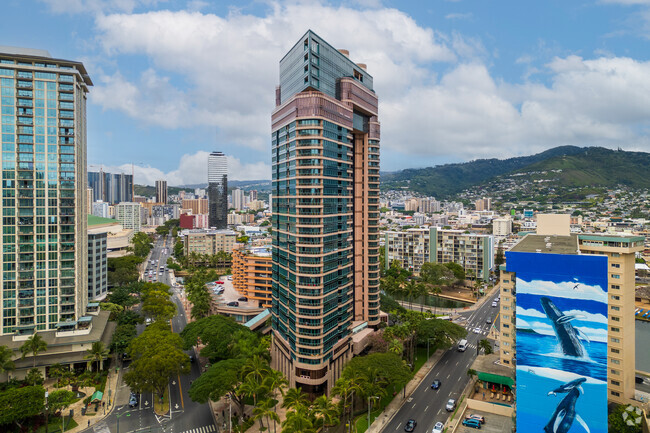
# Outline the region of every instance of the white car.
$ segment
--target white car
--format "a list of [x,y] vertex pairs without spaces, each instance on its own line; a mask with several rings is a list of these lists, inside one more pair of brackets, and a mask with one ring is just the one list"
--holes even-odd
[[498,305],[498,303],[497,302],[493,302],[491,306],[493,307],[497,307]]
[[444,424],[441,422],[437,422],[434,427],[432,431],[432,433],[442,433],[444,428]]
[[476,334],[480,334],[482,331],[480,327],[475,327],[473,331]]
[[232,280],[232,276],[228,276],[227,279],[228,280]]

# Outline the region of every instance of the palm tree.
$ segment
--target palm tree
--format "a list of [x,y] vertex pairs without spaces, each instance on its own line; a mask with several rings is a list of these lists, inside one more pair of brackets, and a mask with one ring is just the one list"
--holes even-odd
[[[337,381],[331,391],[333,395],[337,395],[343,399],[343,415],[344,419],[347,419],[348,398],[350,398],[350,406],[352,414],[353,412],[353,406],[355,393],[359,394],[361,391],[360,383],[362,379],[358,375],[350,378],[342,377]],[[351,426],[351,420],[349,422]]]
[[104,343],[101,341],[96,341],[98,342],[93,342],[91,348],[86,350],[87,354],[84,357],[84,359],[88,359],[92,361],[97,362],[97,371],[101,370],[101,362],[108,357],[109,351],[104,347]]
[[404,290],[409,302],[409,311],[412,307],[412,303],[413,297],[417,296],[419,295],[418,290],[418,286],[417,282],[413,279],[410,279],[405,285]]
[[6,346],[0,346],[0,374],[10,371],[15,370],[15,365],[12,359],[13,355],[13,351]]
[[324,395],[316,398],[311,407],[312,416],[315,420],[313,424],[317,427],[324,427],[326,433],[328,427],[336,425],[339,421],[340,423],[338,406],[332,403],[331,397]]
[[270,421],[273,420],[274,426],[274,433],[275,433],[276,429],[276,423],[281,421],[274,408],[274,399],[268,398],[259,402],[259,405],[256,405],[253,410],[253,419],[260,419],[260,427],[262,427],[262,418],[265,417],[267,421],[267,426],[270,431]]
[[[442,291],[441,287],[436,285],[437,286],[432,286],[430,289],[430,293],[435,296],[439,295]],[[437,307],[436,307],[438,300],[438,298],[437,298],[435,299],[434,300],[434,316],[436,315],[436,311]]]
[[300,386],[299,388],[292,388],[288,389],[284,395],[282,406],[283,408],[296,409],[300,407],[305,408],[309,407],[309,400],[306,394],[302,393]]
[[478,345],[479,349],[483,349],[485,354],[488,355],[492,353],[493,352],[491,343],[486,339],[481,339],[483,340],[480,340]]
[[239,392],[243,394],[253,398],[254,406],[257,406],[257,397],[265,393],[266,389],[262,383],[255,377],[249,374],[239,386]]
[[249,358],[242,369],[242,377],[246,378],[247,377],[251,376],[260,383],[261,383],[266,375],[270,369],[268,361],[260,356],[256,355],[251,358]]
[[47,344],[41,336],[35,333],[26,340],[20,348],[22,354],[21,358],[24,359],[27,354],[31,353],[33,357],[33,368],[35,368],[35,363],[37,354],[43,352],[47,350]]
[[388,350],[389,352],[397,354],[399,356],[401,356],[404,350],[404,348],[402,342],[397,338],[392,337],[388,342]]
[[282,433],[314,433],[315,431],[313,424],[309,418],[305,408],[302,407],[298,410],[294,410],[287,412],[285,421],[282,424]]
[[426,301],[425,298],[429,293],[427,287],[424,283],[420,282],[419,281],[416,285],[416,296],[420,297],[421,303],[421,312],[423,312],[423,308]]
[[[275,398],[278,391],[282,394],[284,394],[283,389],[286,386],[288,386],[288,382],[281,371],[270,369],[269,370],[264,378],[263,383],[265,387],[269,390],[271,397]],[[277,412],[277,402],[273,409]]]

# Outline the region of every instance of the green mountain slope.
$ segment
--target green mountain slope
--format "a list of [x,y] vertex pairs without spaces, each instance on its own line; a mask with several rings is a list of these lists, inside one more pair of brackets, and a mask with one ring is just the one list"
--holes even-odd
[[442,198],[451,196],[471,187],[476,186],[505,175],[520,174],[522,178],[537,179],[553,179],[560,186],[597,186],[613,187],[620,184],[632,187],[650,187],[650,153],[618,151],[598,147],[581,148],[573,146],[560,146],[535,155],[505,159],[489,159],[477,160],[465,163],[449,164],[421,169],[409,169],[391,173],[381,173],[381,188],[385,190],[405,188],[411,191]]

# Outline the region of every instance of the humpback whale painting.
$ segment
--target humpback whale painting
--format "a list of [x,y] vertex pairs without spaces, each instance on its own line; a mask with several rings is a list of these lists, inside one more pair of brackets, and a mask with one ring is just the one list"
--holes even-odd
[[606,256],[518,252],[506,252],[507,272],[515,272],[516,310],[515,320],[517,365],[516,370],[517,426],[526,426],[519,431],[546,433],[607,433],[607,412],[608,260]]
[[564,354],[571,356],[580,357],[584,356],[584,349],[579,339],[579,333],[585,340],[589,341],[589,339],[582,331],[578,330],[572,326],[571,321],[577,318],[577,316],[566,315],[562,313],[548,297],[541,297],[540,302],[547,317],[551,322],[556,336]]

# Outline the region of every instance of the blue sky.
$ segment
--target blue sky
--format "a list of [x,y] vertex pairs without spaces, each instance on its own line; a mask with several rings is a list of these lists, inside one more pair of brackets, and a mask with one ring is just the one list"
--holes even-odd
[[93,81],[88,109],[88,146],[90,170],[100,167],[130,171],[133,162],[138,184],[165,177],[171,185],[205,182],[207,153],[218,149],[230,155],[230,178],[244,180],[270,178],[270,119],[280,58],[309,27],[336,47],[349,49],[352,60],[367,64],[380,100],[380,120],[382,124],[382,171],[491,157],[507,157],[534,153],[559,145],[598,146],[649,151],[650,101],[650,0],[550,1],[431,0],[427,1],[361,0],[349,2],[301,1],[102,0],[3,0],[0,44],[45,49],[55,57],[84,61]]

